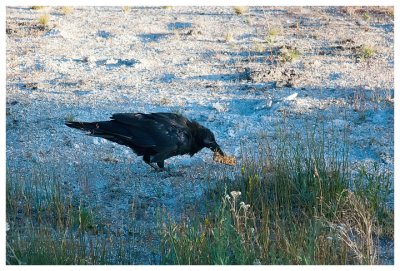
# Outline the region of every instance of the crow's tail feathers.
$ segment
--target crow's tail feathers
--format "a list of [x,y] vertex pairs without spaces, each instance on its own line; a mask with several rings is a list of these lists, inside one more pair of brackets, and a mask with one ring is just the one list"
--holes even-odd
[[94,130],[98,128],[98,124],[97,123],[89,122],[78,122],[68,121],[64,123],[69,127],[82,130],[84,131],[88,131],[92,132]]

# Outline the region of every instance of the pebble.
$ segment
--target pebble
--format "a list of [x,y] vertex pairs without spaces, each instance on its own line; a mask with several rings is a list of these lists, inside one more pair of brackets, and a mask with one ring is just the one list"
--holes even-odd
[[219,112],[225,112],[227,110],[226,107],[224,107],[221,103],[217,102],[215,103],[211,106]]
[[292,101],[296,99],[298,95],[297,91],[296,93],[294,93],[290,95],[283,99],[286,101]]

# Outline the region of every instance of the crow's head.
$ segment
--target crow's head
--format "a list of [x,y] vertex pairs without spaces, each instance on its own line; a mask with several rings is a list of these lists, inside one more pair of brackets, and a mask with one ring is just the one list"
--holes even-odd
[[206,147],[210,149],[214,152],[218,152],[220,155],[224,156],[224,154],[220,147],[216,142],[214,134],[208,129],[204,127],[201,128],[200,136],[201,144],[204,146],[202,147]]

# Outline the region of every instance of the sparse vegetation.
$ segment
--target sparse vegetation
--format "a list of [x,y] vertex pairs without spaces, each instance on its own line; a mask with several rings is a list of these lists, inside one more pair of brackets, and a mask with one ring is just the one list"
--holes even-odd
[[244,20],[246,24],[248,24],[250,27],[252,24],[252,20],[250,16],[247,16]]
[[129,6],[124,6],[123,5],[122,10],[124,13],[128,13],[132,10],[131,9]]
[[271,27],[268,32],[267,36],[265,38],[265,42],[268,46],[269,50],[270,57],[269,55],[271,62],[273,59],[273,54],[274,56],[273,47],[274,43],[275,45],[276,36],[280,34],[281,32],[279,28],[275,27]]
[[300,54],[300,52],[296,49],[290,49],[286,47],[284,47],[280,50],[279,57],[279,61],[284,62],[291,62],[296,59],[299,58]]
[[353,110],[359,113],[359,121],[365,121],[366,117],[365,110],[366,112],[366,100],[365,91],[364,89],[360,89],[362,90],[355,91],[354,95],[353,104]]
[[173,35],[176,40],[180,40],[181,38],[181,33],[178,29],[174,29],[173,31]]
[[268,32],[267,36],[265,38],[265,42],[269,45],[273,45],[275,41],[276,36],[280,34],[281,33],[279,28],[271,28]]
[[357,7],[353,6],[346,6],[341,9],[343,13],[347,14],[351,16],[354,16],[356,13]]
[[390,6],[367,6],[369,7],[361,6],[346,6],[341,9],[342,12],[352,17],[359,16],[366,21],[370,21],[373,17],[377,17],[388,16],[392,18],[393,18],[394,14],[394,8]]
[[369,12],[367,11],[365,11],[362,16],[365,21],[370,21],[371,20],[371,16]]
[[386,13],[389,17],[394,18],[394,8],[393,7],[389,7],[386,11]]
[[253,48],[255,52],[263,52],[265,49],[262,43],[258,42],[256,42],[253,44]]
[[39,24],[43,26],[47,26],[49,22],[50,18],[49,14],[44,14],[40,16],[39,19]]
[[269,29],[268,34],[269,37],[275,37],[281,33],[281,32],[280,28],[276,27],[273,27]]
[[358,53],[361,60],[366,60],[373,57],[375,55],[376,51],[372,46],[366,45],[365,44],[361,46]]
[[64,6],[60,8],[60,12],[65,15],[67,15],[73,13],[74,10],[73,7],[69,6]]
[[279,143],[272,147],[267,140],[260,142],[260,149],[256,152],[243,151],[242,175],[235,184],[227,184],[228,189],[210,192],[211,198],[205,202],[217,201],[216,205],[211,204],[205,216],[196,216],[178,223],[168,219],[163,221],[161,250],[163,263],[168,264],[373,264],[377,262],[378,239],[382,232],[393,230],[393,212],[384,203],[393,192],[390,183],[390,176],[377,171],[367,174],[361,167],[357,179],[351,178],[347,156],[348,146],[346,146],[347,131],[342,136],[344,142],[338,143],[339,134],[328,138],[313,132],[308,132],[306,138],[278,129]]
[[9,226],[7,233],[7,264],[100,264],[115,263],[116,259],[120,263],[131,263],[131,257],[127,251],[126,242],[123,237],[113,235],[96,215],[91,207],[84,200],[75,198],[66,192],[56,172],[38,166],[32,169],[30,179],[22,177],[15,172],[7,171],[6,194],[6,202],[7,222]]
[[32,6],[31,9],[35,10],[39,10],[44,8],[44,6]]
[[249,12],[249,8],[246,6],[236,6],[234,7],[233,8],[234,12],[238,15],[248,14],[247,13]]
[[225,36],[225,38],[224,36],[226,42],[232,42],[234,39],[233,33],[231,32],[227,32]]

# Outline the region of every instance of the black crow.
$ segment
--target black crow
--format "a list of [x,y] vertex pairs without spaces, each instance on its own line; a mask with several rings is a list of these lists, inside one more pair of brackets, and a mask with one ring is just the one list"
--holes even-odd
[[143,161],[156,169],[151,163],[157,163],[158,167],[164,169],[164,160],[177,155],[189,154],[192,156],[205,147],[209,148],[214,152],[224,155],[220,147],[216,142],[214,135],[210,130],[195,121],[192,121],[178,114],[170,113],[153,113],[149,114],[139,113],[118,113],[112,115],[109,121],[87,122],[77,122],[69,121],[64,124],[70,127],[87,131],[92,136],[101,137],[106,139],[129,147],[139,156],[143,156]]

